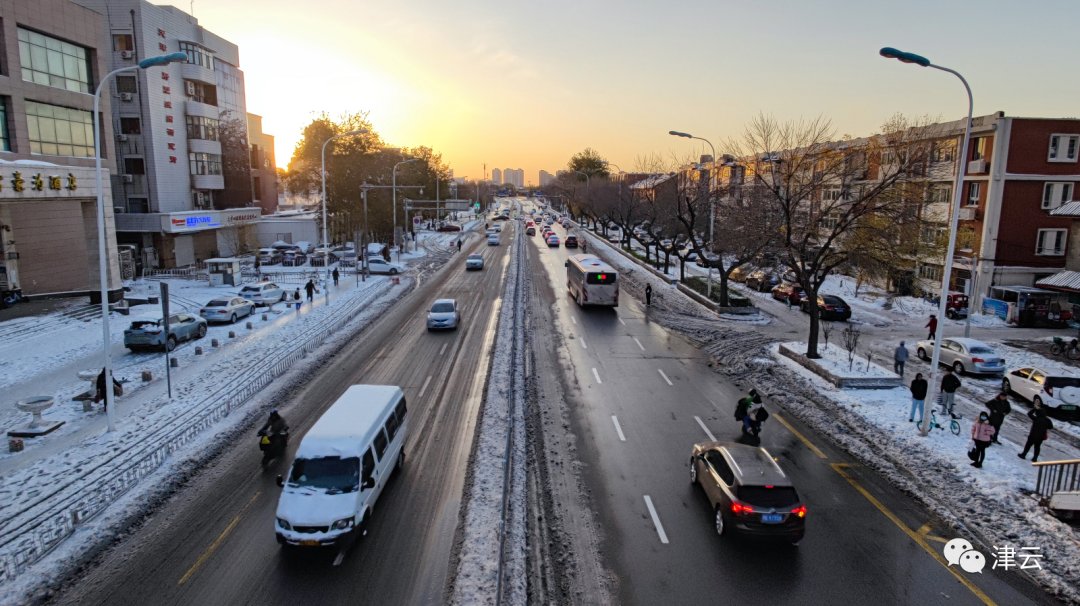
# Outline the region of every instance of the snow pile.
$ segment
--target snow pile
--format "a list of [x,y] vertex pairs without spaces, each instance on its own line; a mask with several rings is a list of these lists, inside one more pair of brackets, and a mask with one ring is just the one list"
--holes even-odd
[[[896,378],[896,374],[877,365],[872,359],[868,362],[865,355],[857,351],[849,362],[849,352],[830,342],[828,346],[821,345],[818,349],[820,358],[813,360],[813,362],[833,375],[839,377],[878,378]],[[807,350],[807,345],[803,342],[790,342],[781,344],[792,351],[804,354]]]
[[527,591],[525,516],[526,503],[525,420],[525,341],[526,281],[528,277],[523,264],[525,242],[518,229],[502,299],[487,385],[463,499],[464,521],[458,564],[453,584],[451,604],[526,604]]

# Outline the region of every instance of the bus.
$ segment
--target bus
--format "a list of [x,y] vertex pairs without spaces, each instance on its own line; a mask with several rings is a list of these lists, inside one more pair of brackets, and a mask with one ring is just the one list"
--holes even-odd
[[618,307],[619,291],[617,280],[617,272],[609,265],[596,256],[589,254],[578,254],[571,256],[566,263],[567,273],[567,286],[570,294],[580,306],[593,305]]

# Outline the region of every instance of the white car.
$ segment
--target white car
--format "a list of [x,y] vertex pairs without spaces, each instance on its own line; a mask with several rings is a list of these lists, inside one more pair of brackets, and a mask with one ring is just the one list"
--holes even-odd
[[255,304],[251,301],[238,296],[236,297],[221,297],[215,298],[206,303],[200,310],[200,316],[210,322],[228,322],[235,323],[238,318],[249,316],[254,312]]
[[[1005,372],[1005,360],[999,355],[986,343],[970,338],[943,338],[941,344],[940,365],[950,366],[959,374],[967,373],[978,374],[999,374]],[[928,362],[931,358],[935,341],[927,340],[917,342],[917,354],[920,359]]]
[[1054,375],[1042,369],[1031,367],[1013,369],[1007,372],[1002,379],[1002,391],[1013,393],[1037,407],[1045,407],[1049,415],[1066,420],[1073,420],[1080,417],[1080,378],[1067,376]]
[[499,246],[501,243],[500,235],[496,234],[489,234],[487,238],[487,244],[490,246]]
[[427,329],[430,331],[440,329],[445,329],[456,330],[459,324],[460,316],[456,300],[452,299],[438,299],[433,304],[427,316]]
[[369,272],[372,273],[395,275],[404,272],[404,267],[398,264],[386,261],[381,258],[376,258],[375,257],[368,259],[367,264]]
[[257,306],[268,306],[280,301],[285,301],[288,295],[284,289],[271,282],[260,282],[246,285],[239,291],[239,296],[251,302]]

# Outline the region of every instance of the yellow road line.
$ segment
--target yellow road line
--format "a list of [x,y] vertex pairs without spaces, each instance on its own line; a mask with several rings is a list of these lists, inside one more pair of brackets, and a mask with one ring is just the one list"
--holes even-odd
[[928,540],[938,542],[943,544],[949,542],[945,538],[934,535],[929,534],[931,528],[928,523],[922,525],[918,530],[919,534]]
[[195,562],[180,579],[177,585],[180,586],[187,582],[224,541],[236,526],[245,512],[262,492],[258,490],[241,510],[230,522],[221,533],[199,557]]
[[[981,601],[988,606],[995,606],[995,602],[977,586],[968,579],[949,566],[943,555],[931,547],[921,532],[914,531],[902,521],[867,490],[858,483],[849,473],[843,470],[850,465],[843,463],[834,463],[830,466],[846,480],[865,498],[893,523],[942,565],[951,574],[966,587]],[[929,532],[929,527],[925,524],[924,528]]]
[[789,423],[778,413],[773,413],[771,416],[779,421],[783,425],[809,449],[817,456],[822,459],[828,459],[827,455],[812,443],[802,434]]

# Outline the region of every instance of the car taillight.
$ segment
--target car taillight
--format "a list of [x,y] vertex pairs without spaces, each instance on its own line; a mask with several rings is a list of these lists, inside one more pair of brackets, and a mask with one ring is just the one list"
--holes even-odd
[[733,514],[737,515],[741,515],[748,514],[753,512],[753,508],[746,504],[735,501],[733,501],[731,506],[731,510]]
[[807,511],[806,507],[804,505],[800,505],[792,510],[792,514],[793,514],[800,518],[805,518]]
[[832,311],[835,309],[834,306],[830,305],[825,305],[824,308],[827,311]]
[[985,361],[984,359],[976,357],[973,357],[972,360],[973,363],[984,363]]

